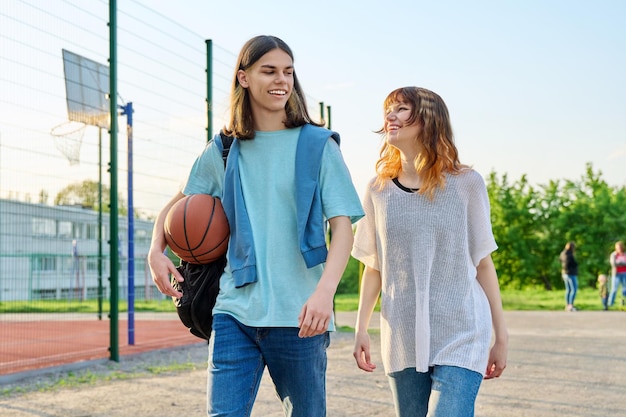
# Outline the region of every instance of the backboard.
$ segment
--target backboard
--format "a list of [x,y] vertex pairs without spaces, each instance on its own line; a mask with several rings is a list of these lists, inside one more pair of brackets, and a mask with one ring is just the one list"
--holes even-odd
[[110,124],[109,83],[109,67],[66,50],[62,48],[68,116],[69,120],[108,129]]

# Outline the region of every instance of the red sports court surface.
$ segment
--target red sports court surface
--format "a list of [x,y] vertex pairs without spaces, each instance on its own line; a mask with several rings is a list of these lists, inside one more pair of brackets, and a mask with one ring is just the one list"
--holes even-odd
[[[57,315],[34,314],[22,315],[13,315],[5,314],[0,316],[0,376],[39,369],[98,359],[110,359],[110,321],[104,316],[100,321],[95,314],[82,316],[77,314]],[[120,357],[158,349],[200,343],[204,341],[191,334],[182,324],[175,313],[162,313],[158,314],[135,314],[134,345],[128,345],[128,321],[125,316],[119,320],[118,343],[118,351]]]

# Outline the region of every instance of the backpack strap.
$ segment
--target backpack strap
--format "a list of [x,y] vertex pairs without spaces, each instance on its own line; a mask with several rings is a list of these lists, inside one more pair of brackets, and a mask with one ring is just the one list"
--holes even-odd
[[221,129],[219,133],[222,144],[222,158],[224,163],[224,167],[226,167],[227,159],[231,145],[235,137],[226,135]]

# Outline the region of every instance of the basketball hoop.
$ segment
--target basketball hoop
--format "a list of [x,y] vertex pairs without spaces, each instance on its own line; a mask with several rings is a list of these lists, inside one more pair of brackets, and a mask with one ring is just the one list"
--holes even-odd
[[68,160],[70,165],[78,165],[80,158],[80,149],[87,124],[80,122],[72,121],[68,121],[58,125],[51,129],[50,133],[53,138],[57,148]]

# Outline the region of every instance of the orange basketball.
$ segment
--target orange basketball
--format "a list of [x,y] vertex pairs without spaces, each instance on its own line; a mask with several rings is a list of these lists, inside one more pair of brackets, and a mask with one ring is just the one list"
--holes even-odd
[[207,264],[219,258],[226,252],[230,233],[228,222],[220,200],[206,194],[197,194],[187,196],[176,202],[171,208],[166,217],[164,225],[165,238],[172,252],[183,260],[193,264]]

